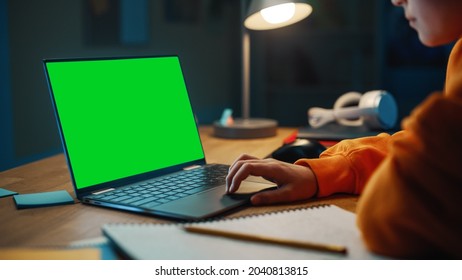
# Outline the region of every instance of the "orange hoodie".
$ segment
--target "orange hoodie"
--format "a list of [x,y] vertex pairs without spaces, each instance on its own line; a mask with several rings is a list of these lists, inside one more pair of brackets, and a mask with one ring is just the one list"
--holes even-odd
[[356,194],[362,194],[357,208],[357,222],[366,244],[371,251],[388,256],[400,258],[462,258],[462,39],[454,46],[449,60],[444,94],[433,94],[412,112],[411,116],[403,121],[403,130],[393,135],[383,134],[376,136],[343,141],[324,152],[319,159],[299,160],[296,164],[307,166],[313,169],[318,181],[318,197],[340,192]]

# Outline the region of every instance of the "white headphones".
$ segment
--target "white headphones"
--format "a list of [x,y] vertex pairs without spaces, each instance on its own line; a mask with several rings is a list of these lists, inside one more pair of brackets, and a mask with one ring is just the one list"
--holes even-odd
[[327,109],[316,107],[308,109],[308,121],[312,128],[320,127],[330,122],[335,121],[342,125],[351,126],[358,126],[365,125],[369,128],[374,129],[390,129],[394,127],[398,118],[398,111],[396,102],[392,95],[386,91],[382,90],[375,90],[361,94],[357,92],[348,92],[338,98],[335,103],[333,109]]

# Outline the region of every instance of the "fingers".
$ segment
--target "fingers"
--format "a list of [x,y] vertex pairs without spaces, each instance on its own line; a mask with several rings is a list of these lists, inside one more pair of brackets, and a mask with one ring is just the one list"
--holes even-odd
[[240,166],[242,163],[242,161],[251,160],[258,160],[258,158],[247,154],[242,154],[231,164],[230,169],[229,167],[230,173],[234,168],[235,170],[236,166]]
[[260,176],[270,181],[274,181],[272,179],[274,173],[273,171],[273,167],[272,163],[276,161],[272,159],[261,159],[251,156],[244,154],[237,159],[231,166],[226,179],[226,189],[227,193],[232,193],[237,191],[242,181],[246,179],[250,175],[256,176]]
[[257,160],[258,158],[245,154],[243,154],[236,159],[230,167],[226,179],[226,192],[229,192],[229,190],[236,172],[238,171],[243,162],[243,161],[250,160]]

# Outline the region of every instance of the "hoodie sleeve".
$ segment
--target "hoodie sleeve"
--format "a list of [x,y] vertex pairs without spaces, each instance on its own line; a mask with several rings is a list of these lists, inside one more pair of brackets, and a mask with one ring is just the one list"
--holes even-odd
[[294,164],[310,167],[316,175],[318,186],[318,197],[324,197],[336,193],[341,193],[360,194],[363,190],[369,178],[388,153],[388,149],[389,143],[392,139],[401,137],[402,131],[391,135],[384,133],[371,137],[367,137],[350,140],[344,140],[323,152],[319,159],[303,159],[299,160]]

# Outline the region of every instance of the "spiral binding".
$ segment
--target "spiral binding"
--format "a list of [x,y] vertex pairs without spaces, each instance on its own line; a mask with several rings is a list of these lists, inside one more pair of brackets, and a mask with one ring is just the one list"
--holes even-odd
[[177,222],[171,223],[167,222],[157,223],[112,223],[106,225],[110,226],[121,226],[146,227],[150,226],[161,227],[173,227],[195,225],[207,224],[214,223],[224,223],[244,219],[251,219],[257,217],[276,215],[283,213],[297,212],[311,209],[315,209],[328,207],[332,206],[329,204],[321,203],[316,205],[296,207],[294,208],[275,211],[271,211],[262,213],[257,213],[239,216],[235,217],[224,218],[218,218],[218,217],[207,219],[201,221],[189,222]]

